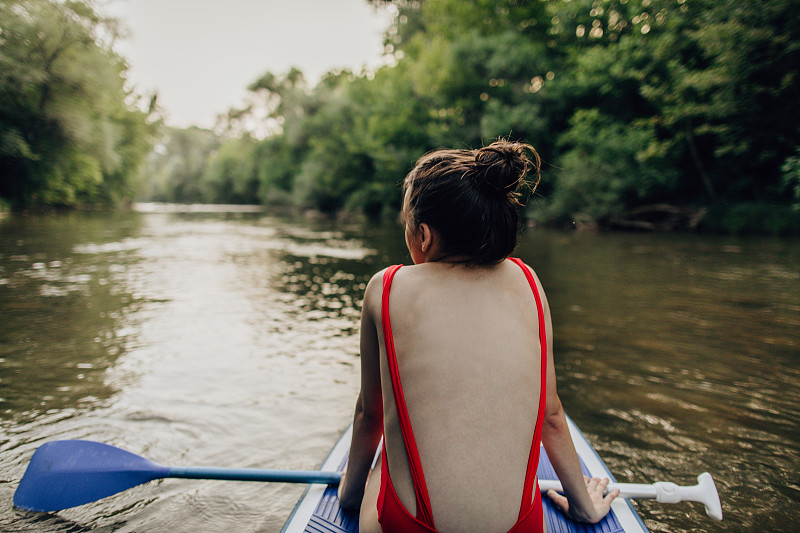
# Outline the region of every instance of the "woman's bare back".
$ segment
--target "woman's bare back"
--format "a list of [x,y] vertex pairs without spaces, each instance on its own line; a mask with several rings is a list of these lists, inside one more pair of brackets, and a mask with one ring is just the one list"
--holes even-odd
[[[482,267],[437,262],[404,267],[394,277],[390,301],[391,324],[402,385],[431,500],[432,512],[439,531],[506,531],[517,521],[539,404],[541,369],[538,317],[534,297],[522,271],[508,260],[497,265]],[[395,407],[382,332],[377,332],[381,345],[381,377],[389,470],[398,496],[412,516],[416,511],[414,491]],[[380,305],[368,307],[378,313],[373,322],[380,325]]]

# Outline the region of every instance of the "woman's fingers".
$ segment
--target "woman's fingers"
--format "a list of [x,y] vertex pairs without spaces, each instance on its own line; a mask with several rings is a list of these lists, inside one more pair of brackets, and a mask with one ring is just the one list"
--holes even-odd
[[547,493],[548,497],[559,507],[560,507],[565,514],[568,513],[569,507],[569,503],[566,497],[553,490],[549,490]]
[[[596,522],[602,519],[609,511],[611,503],[620,493],[619,489],[615,489],[606,494],[605,493],[609,483],[609,478],[592,478],[584,476],[587,492],[594,508],[585,510],[587,514],[579,518],[573,517],[579,520],[589,522]],[[568,499],[563,495],[553,490],[547,492],[548,497],[566,514],[570,515],[569,511],[570,507]]]
[[609,492],[604,498],[604,502],[606,503],[610,506],[611,502],[617,497],[618,497],[620,493],[620,489],[617,488]]

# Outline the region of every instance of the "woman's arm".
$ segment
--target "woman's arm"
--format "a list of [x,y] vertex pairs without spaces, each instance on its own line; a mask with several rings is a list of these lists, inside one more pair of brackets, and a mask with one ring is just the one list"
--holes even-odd
[[570,435],[564,410],[557,392],[553,352],[553,331],[549,305],[540,283],[534,272],[543,303],[547,343],[546,405],[542,431],[542,440],[550,460],[562,484],[566,498],[551,490],[547,494],[567,514],[574,519],[585,522],[595,523],[602,519],[609,512],[611,503],[620,492],[616,489],[604,497],[604,494],[609,479],[585,478],[580,467],[579,459]]
[[361,505],[367,478],[383,429],[383,412],[380,377],[380,349],[377,326],[377,321],[380,317],[380,301],[382,293],[382,283],[383,271],[373,276],[366,288],[362,310],[360,341],[361,363],[361,390],[356,403],[353,426],[353,433],[346,475],[344,475],[339,487],[339,495],[340,505],[346,509],[356,509]]
[[547,410],[542,431],[542,440],[550,460],[564,489],[565,497],[552,490],[548,491],[548,496],[572,518],[583,522],[596,523],[608,514],[611,503],[619,494],[619,488],[604,496],[604,492],[609,482],[608,478],[601,479],[585,477],[581,472],[578,456],[571,438],[562,405],[556,393],[552,398],[548,390]]

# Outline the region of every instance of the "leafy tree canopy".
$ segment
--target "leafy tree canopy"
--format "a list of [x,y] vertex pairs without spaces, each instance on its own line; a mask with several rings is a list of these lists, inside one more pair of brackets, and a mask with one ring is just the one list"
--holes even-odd
[[[592,224],[641,228],[692,227],[724,228],[735,213],[753,218],[731,229],[750,227],[775,233],[797,232],[797,159],[800,152],[800,131],[794,117],[800,115],[800,12],[796,0],[745,2],[733,0],[478,0],[370,0],[377,9],[393,9],[394,18],[385,35],[386,65],[373,72],[333,71],[311,88],[296,68],[284,74],[266,73],[249,87],[251,97],[243,108],[231,110],[220,129],[238,148],[218,151],[207,168],[217,168],[216,158],[252,158],[251,162],[217,174],[204,173],[203,184],[238,180],[235,187],[217,187],[221,194],[236,190],[236,199],[267,203],[285,203],[329,211],[352,209],[394,215],[399,206],[399,184],[418,156],[440,147],[475,147],[502,136],[534,143],[546,163],[545,175],[530,216],[551,222],[582,220]],[[764,217],[765,212],[788,215]],[[757,207],[728,209],[746,204]]]
[[149,151],[156,124],[150,117],[155,107],[154,98],[146,111],[141,109],[139,99],[125,87],[126,63],[110,48],[120,29],[114,20],[100,16],[90,1],[26,0],[6,0],[0,4],[0,195],[18,208],[40,205],[74,206],[115,203],[130,198],[134,191],[137,168]]

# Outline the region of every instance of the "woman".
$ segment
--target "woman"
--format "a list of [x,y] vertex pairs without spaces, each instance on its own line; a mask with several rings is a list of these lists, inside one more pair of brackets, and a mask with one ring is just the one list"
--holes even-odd
[[[343,508],[360,508],[360,531],[520,532],[545,530],[536,475],[540,439],[565,489],[566,498],[551,491],[550,496],[571,518],[594,523],[606,515],[618,491],[603,496],[608,480],[583,478],[557,393],[552,351],[552,328],[547,300],[533,270],[518,260],[508,258],[517,244],[519,189],[525,185],[528,172],[533,166],[538,183],[540,160],[532,146],[501,140],[479,150],[442,150],[423,156],[405,179],[403,211],[406,241],[414,266],[391,267],[373,276],[366,289],[361,322],[362,383],[354,418],[354,430],[347,472],[338,491]],[[371,463],[382,434],[385,440],[379,463],[370,475]],[[534,155],[534,164],[527,158],[526,149]]]

